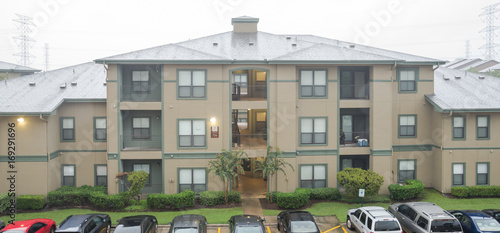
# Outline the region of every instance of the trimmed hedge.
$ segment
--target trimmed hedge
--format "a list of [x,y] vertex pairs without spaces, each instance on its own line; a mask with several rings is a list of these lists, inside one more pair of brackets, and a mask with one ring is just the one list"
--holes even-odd
[[177,194],[149,194],[147,197],[147,207],[154,209],[179,209],[194,206],[195,196],[196,194],[190,190],[186,190],[182,192]]
[[341,197],[340,192],[338,188],[324,187],[326,188],[319,188],[311,189],[311,192],[310,199],[319,200],[340,200]]
[[500,186],[459,186],[457,187],[452,187],[451,190],[451,194],[456,197],[461,198],[483,197],[500,197]]
[[[225,204],[225,200],[224,193],[223,191],[205,191],[200,193],[200,195],[199,200],[200,204],[208,206],[214,206],[218,204]],[[230,191],[228,194],[228,202],[234,203],[238,203],[241,202],[241,196],[240,192],[236,191]]]
[[278,207],[288,209],[296,209],[301,207],[305,205],[309,202],[310,192],[308,189],[298,188],[294,191],[296,192],[286,193],[277,193],[277,203]]
[[93,206],[99,208],[107,210],[120,210],[124,208],[125,206],[125,199],[122,195],[118,194],[112,195],[108,195],[102,192],[95,191],[90,193],[90,201]]
[[93,186],[84,185],[80,187],[63,186],[54,191],[49,192],[47,195],[47,202],[49,206],[76,206],[91,205],[90,197],[91,192],[99,192],[107,194],[106,187],[102,186],[97,186],[93,187]]
[[17,208],[24,210],[39,210],[43,208],[45,204],[45,197],[42,195],[21,195],[17,197],[16,205],[17,203]]
[[423,196],[424,189],[424,185],[422,181],[414,179],[410,180],[406,180],[406,185],[393,184],[389,185],[388,189],[389,189],[391,199],[394,200],[406,200],[421,197]]
[[0,213],[1,213],[7,209],[8,208],[9,208],[11,203],[10,202],[11,198],[8,195],[8,193],[0,193]]
[[277,201],[277,194],[282,192],[277,191],[274,191],[270,193],[268,191],[266,194],[266,200],[267,202],[271,202],[271,196],[272,198],[272,203],[276,203]]

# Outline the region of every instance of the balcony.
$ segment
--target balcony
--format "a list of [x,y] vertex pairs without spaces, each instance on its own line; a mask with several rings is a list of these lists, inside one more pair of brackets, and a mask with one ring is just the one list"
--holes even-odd
[[263,101],[267,100],[267,71],[256,70],[250,69],[252,70],[239,70],[233,72],[232,93],[232,101]]
[[369,67],[341,67],[340,70],[341,75],[340,80],[340,99],[343,100],[354,99],[358,99],[358,100],[362,99],[369,100]]
[[126,102],[157,102],[161,101],[161,90],[162,86],[161,77],[161,66],[157,65],[123,65],[121,74],[121,99],[119,100]]
[[232,138],[233,148],[234,149],[238,150],[239,149],[245,150],[252,149],[266,149],[267,147],[267,134],[233,134]]
[[122,143],[121,149],[130,151],[137,150],[142,151],[161,150],[162,142],[161,111],[151,110],[121,110],[122,130],[120,138]]
[[233,149],[242,149],[246,150],[251,149],[262,149],[267,147],[267,110],[263,109],[234,109],[232,116],[232,141]]
[[122,150],[125,151],[157,151],[161,150],[161,144],[162,136],[160,135],[150,135],[149,138],[138,138],[137,136],[131,135],[123,135],[121,136],[122,140]]
[[369,126],[369,108],[340,108],[340,114],[341,128],[339,133],[340,137],[340,147],[356,147],[361,146],[357,143],[362,139],[367,141],[362,146],[369,146],[370,141]]
[[[129,85],[126,85],[122,86],[122,96],[121,101],[136,102],[157,102],[161,101],[160,88],[160,87],[155,88],[147,86],[143,86],[140,88],[136,87],[138,86]],[[138,91],[142,88],[145,91]],[[151,88],[153,89],[148,89]]]

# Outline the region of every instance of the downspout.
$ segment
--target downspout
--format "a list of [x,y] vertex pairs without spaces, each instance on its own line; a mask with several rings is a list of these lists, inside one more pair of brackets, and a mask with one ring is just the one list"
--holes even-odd
[[437,70],[440,66],[440,64],[439,64],[435,67],[437,68],[433,68],[433,71]]
[[46,174],[47,180],[46,189],[47,187],[47,192],[49,192],[49,180],[50,180],[48,176],[49,176],[49,170],[50,156],[48,147],[49,143],[48,142],[49,138],[48,131],[48,119],[44,119],[41,113],[40,115],[40,120],[44,121],[45,122],[46,134],[46,146],[47,164],[46,162],[47,169]]
[[[397,62],[394,62],[394,66],[390,69],[392,70],[396,69],[397,65]],[[391,81],[394,81],[394,76],[391,75]]]

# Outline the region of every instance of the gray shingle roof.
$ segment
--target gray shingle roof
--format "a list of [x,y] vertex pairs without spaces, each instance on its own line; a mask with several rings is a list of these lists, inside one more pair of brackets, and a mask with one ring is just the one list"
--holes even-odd
[[95,60],[99,63],[130,63],[143,62],[176,63],[198,62],[205,63],[235,63],[239,62],[270,63],[299,63],[305,61],[309,63],[372,63],[395,63],[416,63],[445,64],[439,60],[392,51],[310,35],[277,35],[263,32],[249,33],[237,33],[231,31],[173,44],[169,44]]
[[[102,83],[106,82],[106,74],[103,65],[90,62],[43,73],[38,73],[0,82],[0,111],[0,115],[5,115],[21,113],[22,114],[48,114],[55,110],[59,105],[65,101],[105,101],[106,97],[106,86]],[[65,84],[65,88],[60,87]],[[71,84],[76,82],[76,85]],[[36,85],[29,85],[33,83]]]
[[0,61],[0,72],[40,72],[40,70],[15,64],[6,62]]
[[[426,99],[443,111],[454,111],[458,112],[463,111],[500,111],[500,98],[498,98],[498,93],[500,93],[500,78],[496,77],[457,70],[442,67],[436,70],[434,74],[434,94],[430,95],[426,95]],[[484,79],[480,79],[479,77],[484,77]],[[458,79],[454,77],[461,77]]]

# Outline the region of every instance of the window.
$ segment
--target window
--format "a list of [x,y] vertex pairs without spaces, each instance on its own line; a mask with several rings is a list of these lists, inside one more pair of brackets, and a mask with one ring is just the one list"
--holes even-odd
[[367,221],[366,225],[368,229],[371,229],[372,228],[372,224],[373,222],[372,218],[368,217],[367,220]]
[[206,191],[206,172],[205,168],[195,168],[191,169],[185,168],[181,168],[183,169],[179,169],[179,192],[181,192],[188,189],[193,191],[197,194],[201,192]]
[[409,93],[418,91],[417,90],[418,70],[418,68],[398,68],[399,91],[401,93],[409,92]]
[[61,118],[61,141],[75,141],[75,126],[74,121],[76,120],[72,117],[65,117]]
[[323,117],[319,117],[317,118],[302,118],[300,122],[301,123],[300,130],[301,128],[300,139],[300,143],[303,144],[326,144],[326,125],[327,119]]
[[45,225],[44,223],[36,222],[38,223],[34,223],[30,228],[28,231],[28,233],[34,233],[38,231],[44,227]]
[[205,120],[178,120],[179,143],[179,147],[205,147],[206,145],[205,141],[206,131],[206,124]]
[[416,167],[416,160],[399,160],[398,163],[398,182],[404,182],[409,179],[416,179],[416,171],[415,173]]
[[206,82],[205,71],[201,70],[178,70],[178,98],[206,98],[205,92]]
[[135,92],[148,92],[150,91],[149,76],[149,72],[147,71],[133,71],[132,74],[132,91]]
[[319,188],[326,187],[326,165],[302,165],[300,168],[300,187],[303,188]]
[[399,136],[402,137],[416,137],[416,116],[414,115],[400,115],[399,118]]
[[476,130],[477,139],[489,139],[489,116],[477,116],[477,132]]
[[452,121],[453,127],[453,139],[456,140],[464,140],[465,138],[465,116],[455,116],[451,119],[453,119],[453,123]]
[[151,182],[151,176],[149,175],[150,173],[150,164],[133,164],[133,171],[145,171],[148,175],[148,179],[146,183],[147,184],[149,185]]
[[97,141],[106,141],[107,137],[106,120],[106,118],[104,117],[95,117],[94,120],[94,140]]
[[369,99],[369,85],[368,74],[369,72],[367,67],[340,67],[340,99]]
[[465,164],[463,163],[454,163],[452,168],[453,177],[452,178],[453,182],[453,186],[461,186],[465,185],[465,178],[464,180],[465,174]]
[[300,70],[300,97],[311,97],[313,98],[318,97],[326,97],[327,93],[326,82],[327,84],[327,79],[326,70]]
[[248,93],[248,79],[247,74],[234,74],[234,84],[236,88],[239,88],[239,93],[243,95],[247,95]]
[[477,163],[477,185],[489,185],[489,163]]
[[133,139],[149,139],[150,137],[150,119],[147,117],[134,117],[133,119],[132,117],[133,123],[133,127],[132,125],[133,131]]
[[366,218],[366,213],[363,212],[361,215],[360,220],[361,224],[365,224]]
[[76,176],[75,165],[62,165],[62,186],[76,186]]
[[105,165],[95,165],[95,185],[98,186],[107,186],[107,166]]
[[421,216],[420,216],[417,221],[417,225],[426,230],[428,226],[428,220],[425,218]]

